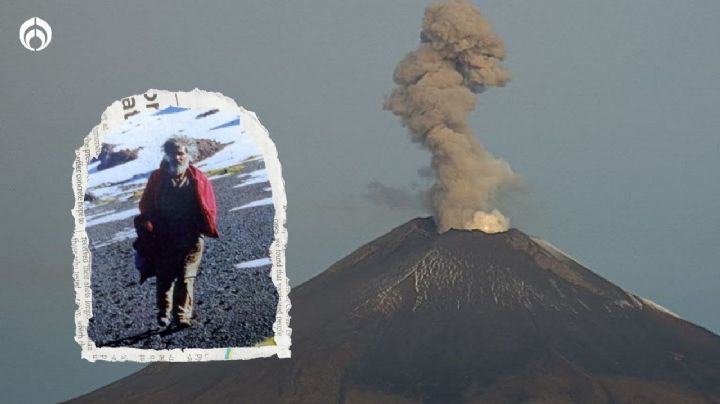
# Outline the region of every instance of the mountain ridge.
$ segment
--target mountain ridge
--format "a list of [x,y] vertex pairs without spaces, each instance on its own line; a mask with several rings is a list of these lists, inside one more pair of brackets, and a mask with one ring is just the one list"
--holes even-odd
[[291,292],[294,353],[290,360],[267,359],[228,363],[157,364],[79,399],[80,403],[110,397],[136,402],[151,401],[163,396],[158,387],[171,397],[190,397],[190,401],[332,403],[578,402],[719,402],[720,394],[720,338],[709,331],[664,312],[588,270],[568,256],[514,229],[490,235],[479,231],[452,230],[438,235],[432,219],[415,219],[366,244]]

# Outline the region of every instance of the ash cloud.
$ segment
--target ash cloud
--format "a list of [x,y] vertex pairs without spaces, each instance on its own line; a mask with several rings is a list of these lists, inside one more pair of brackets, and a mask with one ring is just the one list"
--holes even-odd
[[388,207],[392,209],[403,210],[425,210],[430,206],[431,202],[429,191],[425,190],[410,189],[388,186],[378,181],[374,181],[366,184],[366,192],[365,196],[371,201],[379,205]]
[[467,1],[458,0],[429,6],[425,11],[419,47],[407,55],[397,66],[394,74],[395,88],[385,101],[384,108],[399,116],[410,132],[412,140],[424,144],[432,154],[431,164],[436,180],[430,191],[435,218],[440,233],[452,229],[477,229],[487,232],[507,231],[511,222],[497,209],[497,199],[502,190],[519,184],[519,179],[507,163],[493,156],[478,142],[469,126],[468,115],[476,106],[475,95],[490,86],[504,86],[510,79],[509,73],[500,65],[505,56],[505,46],[475,6]]

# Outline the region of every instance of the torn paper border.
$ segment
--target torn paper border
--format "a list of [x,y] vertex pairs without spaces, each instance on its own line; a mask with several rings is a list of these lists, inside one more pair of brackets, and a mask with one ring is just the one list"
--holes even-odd
[[[74,285],[78,307],[75,315],[76,331],[75,339],[82,348],[81,357],[92,362],[97,360],[149,362],[160,361],[176,362],[249,359],[276,355],[280,358],[289,358],[291,341],[289,287],[285,264],[285,247],[287,242],[286,217],[287,201],[276,147],[255,113],[237,105],[235,101],[219,93],[208,92],[197,89],[190,92],[175,92],[151,89],[143,94],[127,97],[115,102],[102,113],[100,122],[85,138],[82,146],[77,150],[73,168],[72,185],[75,197],[75,203],[72,212],[75,222],[75,228],[71,243],[74,256]],[[278,303],[273,328],[275,345],[247,347],[199,348],[180,348],[159,350],[124,347],[98,347],[88,334],[89,321],[93,314],[93,295],[91,281],[91,265],[92,259],[86,227],[108,216],[122,214],[124,212],[104,212],[98,217],[86,217],[84,199],[88,186],[88,171],[91,160],[100,154],[103,141],[109,132],[138,114],[163,110],[169,107],[227,111],[235,111],[239,114],[242,127],[261,151],[273,196],[259,202],[273,204],[275,214],[273,224],[274,238],[270,247],[268,260],[261,264],[272,264],[271,271],[272,281],[277,289]],[[250,182],[258,180],[251,175]],[[116,236],[128,237],[123,233]]]

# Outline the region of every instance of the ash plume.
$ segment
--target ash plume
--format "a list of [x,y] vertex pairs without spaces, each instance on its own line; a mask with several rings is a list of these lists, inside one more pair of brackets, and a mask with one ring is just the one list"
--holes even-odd
[[434,214],[440,233],[452,229],[476,229],[491,233],[508,230],[510,222],[497,208],[497,198],[504,187],[517,184],[519,180],[508,164],[489,153],[476,139],[468,124],[468,115],[475,107],[475,93],[479,93],[489,86],[504,86],[510,79],[509,73],[500,65],[505,56],[505,46],[474,5],[467,1],[454,0],[446,3],[430,5],[425,11],[419,47],[410,53],[397,65],[394,75],[396,86],[385,102],[384,108],[399,116],[411,134],[412,140],[424,144],[432,154],[431,164],[437,178],[431,190]]
[[365,197],[377,205],[383,205],[392,209],[403,210],[426,210],[430,198],[426,189],[418,190],[416,186],[412,186],[410,189],[404,188],[393,187],[386,185],[379,181],[372,181],[366,185],[366,192]]

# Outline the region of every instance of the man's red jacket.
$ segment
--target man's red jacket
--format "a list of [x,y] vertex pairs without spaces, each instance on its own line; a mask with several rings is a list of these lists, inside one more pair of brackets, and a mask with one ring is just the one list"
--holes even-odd
[[[190,181],[196,191],[201,218],[201,234],[211,237],[217,238],[219,236],[216,223],[217,211],[215,197],[212,185],[209,179],[198,169],[192,165],[189,165],[187,172]],[[166,167],[167,163],[163,161],[159,169],[152,172],[148,180],[146,187],[139,204],[139,209],[142,214],[151,221],[159,210],[160,192],[161,184],[164,176],[167,175]]]

